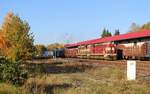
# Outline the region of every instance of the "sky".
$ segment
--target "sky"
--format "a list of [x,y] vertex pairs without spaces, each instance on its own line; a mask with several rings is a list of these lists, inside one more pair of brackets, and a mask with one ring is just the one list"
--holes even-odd
[[127,32],[129,29],[130,25],[134,22],[139,25],[141,25],[145,23],[150,22],[150,0],[0,0],[0,25],[2,24],[4,16],[10,11],[13,11],[15,15],[16,14],[20,16],[23,20],[26,20],[29,24],[31,28],[30,30],[34,35],[35,40],[35,44],[43,44],[47,45],[49,44],[58,42],[59,43],[73,43],[85,40],[96,39],[94,38],[99,38],[101,34],[103,29],[106,28],[113,33],[114,33],[115,29],[119,29],[122,34]]

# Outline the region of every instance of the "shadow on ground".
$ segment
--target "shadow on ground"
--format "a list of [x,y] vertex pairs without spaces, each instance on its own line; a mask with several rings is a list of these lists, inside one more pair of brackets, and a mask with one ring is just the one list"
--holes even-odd
[[44,91],[45,91],[46,94],[54,94],[54,90],[58,90],[56,89],[60,90],[58,89],[64,89],[71,88],[73,86],[70,84],[64,84],[66,83],[62,84],[56,85],[58,84],[52,85],[48,85],[46,86]]
[[37,74],[37,72],[41,73],[52,74],[57,74],[66,73],[70,73],[83,72],[88,69],[90,69],[93,67],[91,65],[79,64],[67,64],[69,65],[65,64],[64,66],[63,62],[56,62],[52,63],[30,63],[26,64],[29,71],[32,73],[36,72]]
[[35,92],[38,92],[38,94],[42,94],[40,93],[45,94],[54,94],[55,91],[59,91],[70,88],[73,86],[70,84],[65,83],[61,84],[55,84],[49,85],[41,84],[37,85],[36,83],[31,83],[27,85],[26,88],[29,93],[30,91],[30,94],[35,94]]

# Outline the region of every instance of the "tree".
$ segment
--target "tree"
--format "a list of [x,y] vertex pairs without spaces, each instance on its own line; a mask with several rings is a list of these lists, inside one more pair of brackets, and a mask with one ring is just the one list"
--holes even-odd
[[107,29],[106,31],[105,27],[102,33],[101,37],[104,38],[106,35]]
[[22,20],[19,16],[15,15],[11,12],[9,12],[5,17],[4,21],[2,25],[2,31],[4,35],[5,39],[7,42],[7,46],[5,50],[4,51],[5,57],[6,55],[9,59],[10,58],[15,61],[27,59],[31,59],[33,55],[35,50],[33,42],[34,42],[33,35],[33,34],[29,32],[30,28],[29,24],[25,21]]
[[46,50],[47,52],[47,48],[43,45],[39,44],[40,45],[35,45],[36,51],[36,55],[41,56],[43,55]]
[[120,33],[119,29],[116,29],[114,35],[115,36],[116,35],[120,35]]
[[132,23],[130,27],[130,29],[128,33],[133,32],[135,32],[140,31],[141,27],[135,23]]
[[111,31],[110,33],[107,29],[107,36],[106,37],[112,36]]
[[50,51],[55,49],[59,49],[64,48],[64,45],[63,44],[55,43],[53,44],[51,44],[47,46],[48,50]]
[[4,52],[8,50],[7,49],[9,46],[9,44],[7,40],[6,41],[6,37],[4,33],[6,32],[11,25],[11,22],[14,14],[12,12],[8,12],[4,19],[4,21],[1,28],[0,29],[0,54],[3,55],[4,55]]
[[0,55],[6,56],[8,58],[2,57],[0,59],[0,72],[1,70],[0,77],[0,81],[5,82],[10,82],[14,84],[22,84],[27,78],[27,76],[28,72],[21,67],[20,66],[20,60],[29,58],[30,57],[33,50],[31,50],[33,46],[33,38],[29,33],[29,25],[25,22],[21,20],[18,16],[13,16],[15,15],[11,12],[10,12],[5,16],[4,21],[0,30]]
[[103,32],[101,36],[102,38],[112,36],[111,32],[109,32],[109,30],[104,28]]
[[0,31],[0,54],[1,56],[4,55],[4,51],[6,50],[8,45],[7,44],[9,43],[7,43],[3,33],[4,32]]
[[141,27],[142,30],[146,29],[150,29],[150,22],[145,24]]

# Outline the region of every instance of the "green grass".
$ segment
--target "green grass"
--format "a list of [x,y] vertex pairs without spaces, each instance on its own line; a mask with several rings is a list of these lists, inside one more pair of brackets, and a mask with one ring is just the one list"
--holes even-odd
[[131,81],[127,81],[125,72],[114,65],[107,67],[98,66],[96,67],[80,63],[70,62],[52,61],[48,61],[50,62],[42,63],[37,63],[29,64],[28,70],[29,68],[30,72],[30,77],[24,85],[19,87],[10,85],[11,84],[1,83],[0,86],[0,94],[150,94],[150,87],[146,82],[141,80]]

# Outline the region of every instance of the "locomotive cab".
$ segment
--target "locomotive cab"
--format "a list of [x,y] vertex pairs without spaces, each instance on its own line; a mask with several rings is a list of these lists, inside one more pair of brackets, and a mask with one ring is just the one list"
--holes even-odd
[[104,57],[112,60],[116,60],[116,46],[113,44],[108,44],[105,49],[105,52]]

